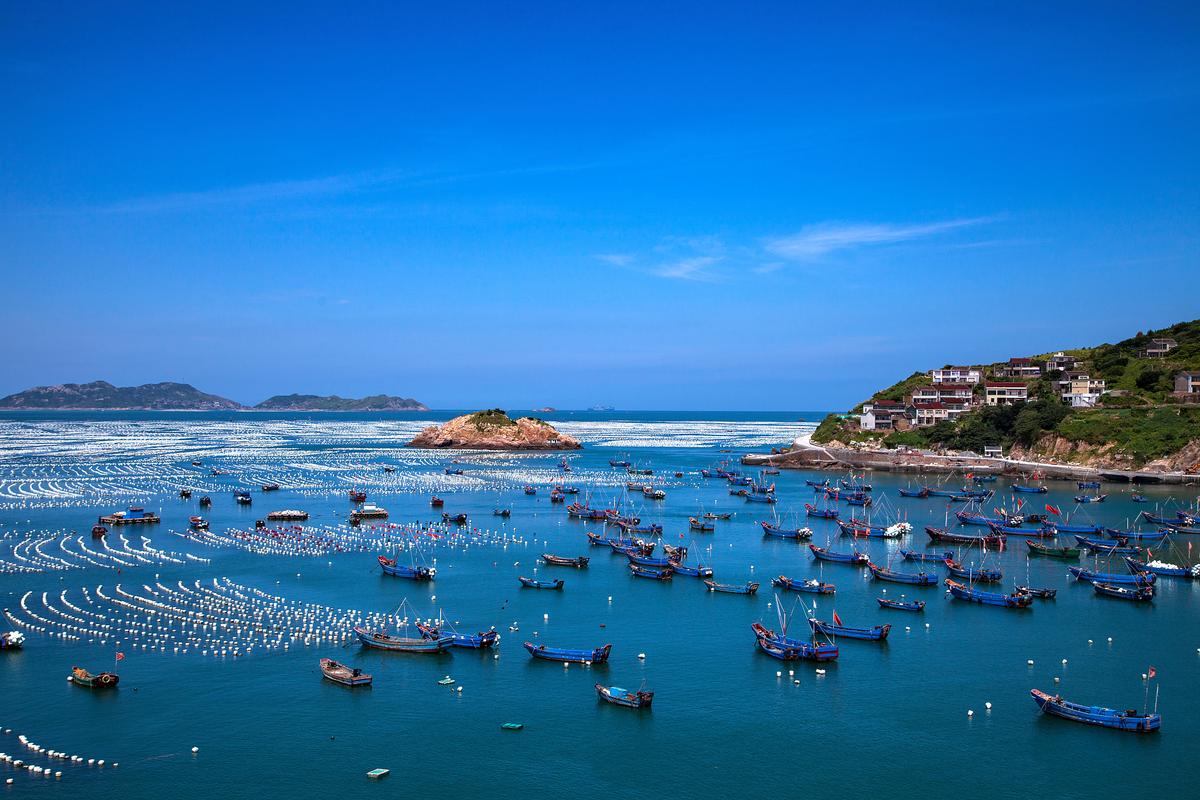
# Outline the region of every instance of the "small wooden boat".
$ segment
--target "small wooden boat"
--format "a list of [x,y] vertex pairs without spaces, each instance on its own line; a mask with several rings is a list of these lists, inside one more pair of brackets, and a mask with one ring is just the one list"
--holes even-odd
[[366,501],[367,497],[367,493],[364,491],[352,489],[348,491],[348,498],[353,503],[362,503]]
[[499,634],[494,627],[485,632],[478,632],[474,634],[463,634],[453,630],[444,631],[440,628],[427,625],[417,621],[416,626],[424,638],[431,639],[437,639],[447,636],[452,637],[452,647],[471,649],[485,649],[495,646],[499,641]]
[[211,497],[205,495],[200,498],[198,502],[201,507],[211,506],[212,502]]
[[644,567],[663,568],[671,567],[673,559],[670,557],[649,557],[641,555],[638,551],[625,552],[628,561],[632,564]]
[[532,496],[537,494],[537,488],[531,485],[526,485],[523,489],[524,494]]
[[1032,688],[1031,695],[1041,711],[1062,718],[1077,722],[1120,730],[1141,733],[1156,731],[1161,727],[1161,714],[1139,714],[1134,710],[1120,711],[1098,706],[1086,706],[1066,701],[1058,695],[1052,695]]
[[652,704],[654,693],[649,691],[639,690],[635,692],[618,687],[594,684],[599,698],[615,705],[633,708],[649,708]]
[[234,498],[236,503],[246,505],[252,504],[252,497],[249,491],[234,491]]
[[432,581],[436,575],[436,568],[419,566],[398,564],[396,559],[381,555],[376,557],[384,573],[390,576],[419,581]]
[[438,508],[444,507],[444,500],[436,495],[431,497],[430,502],[431,507]]
[[948,559],[944,562],[950,574],[956,577],[965,579],[971,582],[988,583],[997,583],[1002,581],[1003,576],[1001,570],[984,569],[963,566],[960,562],[953,559]]
[[523,587],[536,589],[557,590],[562,590],[564,585],[563,579],[557,579],[550,581],[543,581],[521,576],[518,579]]
[[181,489],[178,496],[182,499],[190,499],[192,495],[192,491],[189,489]]
[[917,489],[912,489],[900,488],[898,491],[902,497],[917,498],[925,499],[929,497],[929,490],[924,487]]
[[510,731],[518,731],[522,730],[524,726],[523,723],[511,722],[501,723],[500,729]]
[[701,566],[690,566],[680,562],[672,561],[672,569],[675,574],[692,577],[703,578],[710,578],[714,575],[711,567]]
[[105,526],[97,524],[92,527],[91,532],[92,538],[97,539],[103,538],[108,533],[108,529]]
[[941,564],[954,557],[953,552],[931,553],[919,551],[900,549],[899,553],[904,560],[925,563],[937,563]]
[[756,643],[762,651],[775,658],[786,661],[802,660],[823,661],[830,661],[838,659],[839,651],[837,645],[811,642],[780,635],[757,622],[750,625],[756,636]]
[[261,491],[266,492],[277,491],[281,488],[279,483],[267,483],[261,485]]
[[821,509],[809,503],[805,503],[806,512],[809,516],[828,519],[836,519],[839,515],[838,509]]
[[201,516],[195,515],[189,518],[189,526],[194,529],[199,530],[208,529],[209,525],[208,521]]
[[1058,533],[1080,534],[1091,535],[1102,535],[1105,531],[1104,526],[1096,525],[1074,525],[1053,521],[1046,521],[1046,527],[1052,528]]
[[493,509],[493,515],[498,517],[507,518],[511,516],[511,509],[505,508],[503,509]]
[[1005,594],[978,590],[966,585],[947,579],[945,585],[953,597],[975,603],[1010,608],[1029,608],[1032,604],[1032,597],[1021,593]]
[[534,659],[571,663],[585,663],[598,664],[607,662],[613,645],[607,644],[602,647],[589,650],[566,649],[549,647],[545,645],[535,645],[526,641],[523,645]]
[[1095,495],[1076,495],[1074,498],[1077,503],[1086,504],[1104,502],[1108,495],[1106,494],[1099,494]]
[[450,524],[462,526],[468,524],[469,520],[468,516],[465,512],[452,515],[445,511],[442,515],[442,522],[448,525]]
[[1030,486],[1014,483],[1011,487],[1012,492],[1043,494],[1049,492],[1046,486]]
[[812,538],[813,533],[812,529],[805,527],[801,527],[793,529],[784,528],[778,525],[774,525],[765,521],[760,522],[764,535],[780,538],[799,540]]
[[414,637],[406,637],[389,634],[384,631],[372,631],[356,625],[353,630],[361,643],[368,647],[392,651],[428,654],[444,652],[453,646],[453,637],[446,635],[437,638]]
[[744,584],[733,584],[719,583],[712,580],[705,580],[704,582],[710,591],[724,593],[728,593],[748,595],[753,595],[757,593],[760,584],[756,582],[748,582]]
[[1128,544],[1127,540],[1119,539],[1112,540],[1096,539],[1080,535],[1074,535],[1077,543],[1090,552],[1108,555],[1138,555],[1142,554],[1142,548]]
[[814,579],[798,580],[791,579],[784,575],[780,575],[772,580],[772,585],[780,588],[803,593],[832,594],[836,592],[836,585]]
[[874,579],[890,582],[921,586],[936,586],[939,580],[938,576],[930,573],[904,573],[877,566],[872,562],[868,562],[868,567]]
[[825,488],[829,486],[829,480],[827,479],[820,481],[809,480],[805,479],[805,484],[810,487],[817,488]]
[[703,519],[720,520],[728,520],[732,518],[732,513],[723,513],[707,512],[703,514]]
[[347,666],[328,658],[321,658],[320,663],[320,668],[325,678],[336,683],[351,687],[372,685],[372,675],[362,673],[361,669]]
[[1093,581],[1093,587],[1095,592],[1100,595],[1126,600],[1139,601],[1149,601],[1153,599],[1156,591],[1153,585],[1144,585],[1126,586],[1106,583],[1098,581]]
[[990,549],[1002,548],[1006,542],[1006,536],[997,534],[983,535],[960,534],[952,532],[947,529],[930,526],[926,526],[925,530],[931,541],[974,546],[986,547]]
[[1053,599],[1056,597],[1057,589],[1051,588],[1045,588],[1022,586],[1016,587],[1018,593],[1026,594],[1039,599]]
[[703,521],[694,517],[689,517],[689,524],[690,530],[698,532],[711,532],[715,531],[715,524],[709,521]]
[[1138,586],[1143,585],[1150,585],[1155,583],[1157,576],[1152,573],[1135,573],[1131,574],[1109,573],[1100,573],[1081,567],[1072,566],[1068,568],[1068,572],[1079,581],[1084,581],[1094,583],[1099,582],[1107,584],[1130,585]]
[[628,564],[631,574],[636,577],[659,580],[669,580],[672,576],[674,571],[673,567],[669,565],[665,567],[653,567],[645,566],[635,563]]
[[542,559],[546,564],[579,568],[587,568],[590,558],[582,556],[572,558],[556,556],[548,553],[542,553]]
[[809,617],[809,623],[814,633],[821,633],[827,636],[840,636],[844,638],[849,638],[876,641],[886,640],[891,628],[890,624],[868,628],[858,628],[841,625],[837,622],[826,622]]
[[846,563],[856,565],[866,565],[870,560],[868,555],[862,551],[853,550],[849,553],[837,552],[824,547],[820,547],[814,544],[810,544],[809,549],[818,560],[840,563]]
[[1079,548],[1067,546],[1059,547],[1053,547],[1031,539],[1027,539],[1026,544],[1031,554],[1039,555],[1062,559],[1077,560],[1081,552]]
[[119,676],[110,672],[103,672],[93,675],[85,669],[80,667],[73,667],[70,677],[71,682],[79,686],[98,689],[109,688],[115,688],[119,682]]
[[919,600],[913,601],[895,600],[887,598],[877,597],[877,603],[883,608],[916,612],[922,612],[925,606],[925,602]]
[[1132,502],[1139,503],[1145,503],[1149,501],[1143,494],[1137,493],[1133,493],[1130,498]]
[[1076,483],[1079,490],[1098,489],[1102,487],[1100,481],[1080,481]]

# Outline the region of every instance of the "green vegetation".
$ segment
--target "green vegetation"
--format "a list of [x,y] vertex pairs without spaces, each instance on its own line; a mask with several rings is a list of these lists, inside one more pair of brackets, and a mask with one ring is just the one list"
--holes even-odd
[[[902,401],[916,389],[922,386],[930,385],[932,382],[927,372],[916,372],[903,380],[875,395],[872,400]],[[856,414],[861,410],[861,403],[850,411]]]
[[241,409],[240,404],[222,397],[201,392],[189,384],[166,382],[129,387],[117,387],[105,381],[97,381],[89,383],[38,387],[0,398],[0,408],[32,409],[167,410],[220,410]]
[[425,406],[414,399],[384,395],[374,395],[359,399],[334,396],[320,396],[304,394],[275,395],[254,407],[260,410],[305,411],[380,411],[403,410],[427,410]]
[[478,429],[482,429],[490,427],[507,427],[516,426],[516,422],[509,418],[504,410],[497,408],[476,412],[471,415],[469,421]]
[[1059,425],[1057,432],[1070,441],[1099,445],[1116,442],[1122,452],[1130,456],[1139,464],[1173,454],[1191,442],[1200,438],[1200,407],[1165,407],[1146,409],[1092,409],[1074,412]]
[[843,429],[841,416],[834,414],[829,414],[825,418],[818,426],[811,437],[811,441],[817,444],[826,444],[838,437]]

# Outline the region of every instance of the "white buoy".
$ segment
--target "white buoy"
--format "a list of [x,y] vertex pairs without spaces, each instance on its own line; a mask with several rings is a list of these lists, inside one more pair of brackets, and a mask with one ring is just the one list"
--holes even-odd
[[782,671],[777,671],[776,673],[776,677],[778,678],[782,677]]
[[194,746],[190,749],[192,753],[197,753],[200,751],[199,750],[198,746]]
[[462,693],[463,692],[463,688],[464,687],[460,686],[456,688],[458,693]]
[[1068,661],[1065,657],[1063,660],[1062,658],[1062,664],[1065,665],[1069,662]]
[[985,702],[985,707],[988,711],[992,709],[992,704],[989,700],[989,702]]
[[645,653],[639,653],[636,657],[640,660],[644,660],[647,658],[646,657]]
[[1034,661],[1033,659],[1029,659],[1028,661],[1027,659],[1027,665],[1032,666],[1034,665]]
[[967,712],[967,716],[969,717],[973,717],[974,713],[974,711],[972,710],[968,710]]

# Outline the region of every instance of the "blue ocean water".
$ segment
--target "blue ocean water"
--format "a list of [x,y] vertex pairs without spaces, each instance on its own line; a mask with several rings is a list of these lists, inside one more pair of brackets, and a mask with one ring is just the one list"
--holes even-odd
[[[763,538],[757,522],[778,513],[785,523],[813,527],[815,543],[850,548],[833,523],[802,516],[813,472],[782,471],[776,510],[731,496],[725,481],[701,479],[697,470],[790,441],[822,414],[543,414],[586,442],[562,474],[559,456],[407,451],[400,446],[421,425],[450,415],[30,414],[0,415],[0,561],[57,559],[83,568],[0,574],[0,601],[21,620],[64,620],[46,608],[86,619],[60,600],[99,613],[110,607],[84,601],[121,590],[148,598],[222,582],[307,604],[389,613],[405,599],[422,615],[445,614],[471,632],[494,626],[503,634],[497,653],[457,650],[441,656],[390,654],[324,642],[242,655],[142,650],[146,631],[115,631],[105,642],[71,641],[28,629],[24,650],[0,653],[0,751],[64,772],[61,779],[35,777],[2,763],[0,772],[22,796],[143,797],[167,793],[186,798],[256,792],[265,796],[516,796],[532,790],[652,798],[686,783],[715,796],[739,795],[766,768],[783,791],[823,794],[885,790],[889,796],[1082,797],[1096,791],[1178,795],[1200,730],[1200,637],[1194,584],[1163,579],[1152,605],[1106,599],[1068,578],[1064,562],[1029,557],[1018,537],[987,561],[1013,582],[1059,588],[1058,598],[1022,612],[952,602],[942,590],[873,583],[864,569],[814,562],[804,544]],[[249,528],[270,509],[302,508],[312,515],[307,528],[350,534],[348,488],[362,488],[398,522],[435,519],[428,497],[442,495],[448,512],[470,514],[476,537],[425,541],[421,557],[438,567],[435,582],[420,584],[381,576],[374,550],[310,556],[260,554],[183,539],[189,514],[205,514],[215,535]],[[760,581],[757,596],[711,594],[693,577],[661,583],[630,577],[623,558],[586,543],[596,524],[570,520],[546,492],[555,481],[577,485],[594,507],[624,503],[645,520],[664,524],[664,542],[685,544],[727,582]],[[751,621],[777,622],[772,575],[831,580],[838,593],[815,599],[818,617],[837,612],[847,625],[893,624],[887,643],[840,641],[841,658],[833,664],[782,663],[755,651]],[[86,535],[96,516],[132,503],[162,513],[162,525],[119,530],[135,547],[141,536],[183,560],[110,569],[85,563],[70,531]],[[1138,709],[1161,688],[1162,733],[1138,737],[1040,717],[1028,693],[1037,686],[1077,701]],[[917,530],[901,542],[859,541],[877,563],[888,563],[899,547],[925,548],[924,524],[943,524],[945,501],[900,498],[896,490],[917,476],[868,474],[878,511],[904,515]],[[589,667],[533,662],[520,646],[525,640],[566,647],[614,646],[609,664]],[[1109,499],[1078,510],[1076,517],[1123,528],[1144,506],[1131,502],[1128,487],[1108,486]],[[653,711],[637,712],[600,703],[592,686],[598,682],[656,691]],[[373,673],[374,687],[351,691],[321,680],[316,661],[326,655]],[[71,665],[111,670],[119,648],[121,685],[115,692],[91,692],[66,682]],[[52,760],[21,747],[17,734],[52,749],[108,761],[104,768]],[[874,600],[884,592],[927,600],[924,614],[883,611]],[[712,534],[690,534],[686,519],[702,511],[733,512]],[[592,557],[587,571],[548,567],[536,560],[541,552]],[[1050,494],[1021,499],[1073,509],[1074,484],[1052,482]],[[1189,502],[1195,489],[1144,488],[1154,506]],[[668,492],[664,502],[625,496],[625,481],[652,482]],[[516,577],[563,577],[563,592],[524,590]],[[607,464],[614,458],[656,471],[653,477],[633,478]],[[30,537],[70,543],[35,555],[17,545]],[[253,488],[253,506],[236,505],[232,489]],[[1011,501],[1003,478],[988,509]],[[379,783],[364,777],[375,766],[393,770]],[[255,488],[270,480],[284,488],[266,495]],[[526,724],[520,733],[500,730],[507,720]],[[1140,677],[1152,664],[1159,677],[1147,685]],[[176,497],[183,485],[196,489],[190,502]],[[507,521],[491,514],[496,506],[513,509]],[[1192,555],[1185,536],[1174,561]],[[205,491],[214,499],[210,510],[196,506]],[[436,685],[448,673],[456,687]]]

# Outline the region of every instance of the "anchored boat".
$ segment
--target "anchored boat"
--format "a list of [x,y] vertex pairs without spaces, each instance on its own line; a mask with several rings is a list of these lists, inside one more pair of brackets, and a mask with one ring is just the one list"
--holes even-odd
[[1032,688],[1031,695],[1041,711],[1056,716],[1076,722],[1138,733],[1157,731],[1161,725],[1161,717],[1158,713],[1148,714],[1139,714],[1134,710],[1120,711],[1098,706],[1087,706],[1067,701],[1058,695],[1052,695]]

